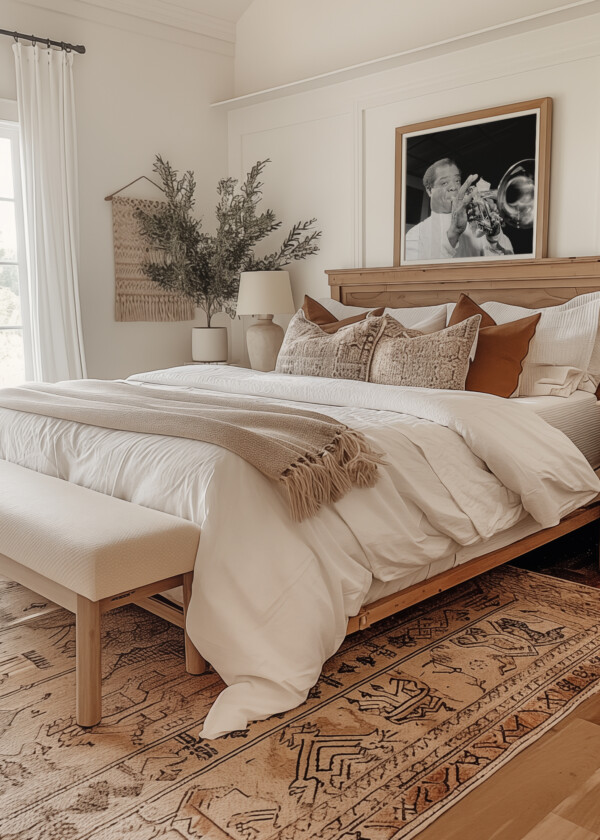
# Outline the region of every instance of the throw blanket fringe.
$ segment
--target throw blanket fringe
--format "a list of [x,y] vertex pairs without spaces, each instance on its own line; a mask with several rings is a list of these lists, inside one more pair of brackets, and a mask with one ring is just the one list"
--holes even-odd
[[334,503],[354,487],[364,488],[373,487],[378,479],[377,465],[383,463],[381,455],[371,448],[364,435],[325,415],[260,399],[168,388],[149,388],[124,382],[85,380],[54,385],[32,384],[18,388],[0,389],[0,407],[104,428],[200,440],[223,447],[241,457],[275,483],[287,501],[291,516],[296,522],[315,515],[323,504]]
[[362,433],[348,428],[337,434],[331,444],[315,457],[307,455],[299,458],[284,472],[279,480],[285,491],[291,516],[297,522],[316,514],[322,505],[337,501],[354,487],[369,488],[374,486],[377,480],[377,465],[382,463],[380,456],[370,449]]

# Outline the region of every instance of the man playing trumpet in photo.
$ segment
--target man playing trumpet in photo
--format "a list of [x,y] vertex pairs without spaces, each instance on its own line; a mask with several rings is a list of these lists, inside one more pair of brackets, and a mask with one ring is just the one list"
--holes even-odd
[[430,199],[431,212],[429,217],[412,227],[405,235],[405,261],[422,260],[440,260],[475,257],[499,257],[514,254],[510,239],[503,233],[501,218],[494,200],[479,191],[475,184],[480,176],[472,174],[462,183],[461,173],[455,162],[448,158],[443,158],[430,165],[423,176],[423,184]]

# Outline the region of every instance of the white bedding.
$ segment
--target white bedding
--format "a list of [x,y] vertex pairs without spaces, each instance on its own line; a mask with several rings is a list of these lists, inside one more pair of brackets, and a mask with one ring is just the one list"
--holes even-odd
[[600,482],[579,450],[561,433],[512,401],[481,394],[417,389],[262,373],[222,366],[191,366],[130,377],[140,387],[185,387],[297,402],[303,407],[320,411],[363,431],[388,462],[375,489],[356,490],[304,523],[293,523],[275,487],[254,468],[224,449],[200,442],[108,430],[0,409],[0,457],[104,492],[196,521],[202,527],[188,627],[191,639],[228,685],[210,710],[201,734],[208,739],[247,726],[247,722],[297,706],[318,678],[322,664],[343,641],[348,616],[357,613],[375,577],[385,582],[456,554],[458,547],[473,545],[521,521],[525,511],[545,528],[557,523],[562,516],[593,498],[600,489]]
[[[594,469],[600,467],[600,404],[594,394],[577,391],[566,398],[551,396],[522,397],[514,398],[511,402],[526,406],[555,428],[560,430],[574,443]],[[362,605],[367,605],[468,561],[479,555],[499,549],[541,530],[541,525],[530,516],[526,515],[517,524],[479,543],[459,547],[455,554],[445,556],[427,565],[412,569],[399,578],[383,581],[374,578]]]
[[[530,515],[525,515],[519,522],[508,529],[497,533],[492,537],[476,544],[458,547],[455,553],[436,560],[427,566],[421,566],[410,570],[396,580],[381,581],[374,578],[364,601],[363,606],[370,604],[379,599],[394,594],[415,584],[420,583],[483,554],[502,548],[541,530],[541,526]],[[173,600],[181,604],[182,600],[182,594]]]
[[600,404],[596,398],[595,394],[583,391],[576,391],[568,397],[547,396],[525,397],[518,397],[513,400],[517,403],[527,406],[547,422],[567,435],[583,454],[594,469],[600,467]]

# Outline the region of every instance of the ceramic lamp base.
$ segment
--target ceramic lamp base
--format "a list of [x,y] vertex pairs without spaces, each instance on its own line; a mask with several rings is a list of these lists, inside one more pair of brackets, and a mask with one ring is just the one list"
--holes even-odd
[[265,371],[274,371],[279,350],[283,341],[284,333],[283,329],[272,321],[274,315],[258,315],[258,321],[248,328],[246,335],[248,353],[251,369]]
[[199,362],[226,362],[228,358],[228,340],[226,327],[194,327],[192,330],[192,360]]

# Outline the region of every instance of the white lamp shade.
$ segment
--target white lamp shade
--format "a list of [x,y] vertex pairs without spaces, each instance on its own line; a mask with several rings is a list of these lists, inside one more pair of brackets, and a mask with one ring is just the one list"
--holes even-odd
[[293,313],[295,309],[288,271],[255,271],[255,272],[241,272],[237,308],[237,315],[247,315],[289,313]]

